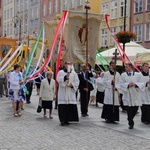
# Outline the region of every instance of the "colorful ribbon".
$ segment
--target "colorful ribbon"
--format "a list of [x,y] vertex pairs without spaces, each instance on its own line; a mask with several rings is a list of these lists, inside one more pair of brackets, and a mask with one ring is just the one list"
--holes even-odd
[[[108,23],[108,16],[110,15],[106,14],[105,17],[106,24],[110,32],[113,39],[114,40],[117,47],[117,51],[118,50],[121,57],[121,59],[125,65],[126,63],[126,61],[124,57],[123,58],[123,54],[129,62],[132,63],[132,64],[136,70],[137,69],[140,73],[140,70],[134,65],[126,54],[125,52],[116,38],[112,33]],[[121,52],[122,52],[122,53],[121,54]]]
[[46,60],[40,69],[36,71],[36,73],[26,80],[32,80],[32,78],[34,78],[43,71],[46,66],[49,62],[51,58],[53,51],[54,48],[57,40],[60,29],[63,23],[65,17],[67,13],[67,11],[64,11],[60,20],[56,29],[52,44],[49,55],[48,56]]

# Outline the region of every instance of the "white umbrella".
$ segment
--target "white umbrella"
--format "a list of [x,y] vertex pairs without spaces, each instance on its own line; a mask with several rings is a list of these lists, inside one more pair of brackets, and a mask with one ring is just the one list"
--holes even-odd
[[149,63],[150,66],[150,49],[149,52],[138,53],[136,56],[135,61],[135,62],[139,63],[137,62],[145,63]]
[[[149,50],[134,42],[129,42],[131,43],[126,43],[125,46],[125,52],[127,56],[128,56],[132,63],[133,63],[136,57],[137,53],[150,52]],[[110,49],[109,49],[100,53],[103,57],[104,57],[109,61],[111,61],[114,56],[113,53],[114,53],[116,48],[112,48]],[[117,65],[122,65],[122,61],[120,60],[118,60],[117,63]],[[96,64],[100,64],[100,63],[96,58]],[[103,64],[107,64],[104,60],[103,62],[102,60]],[[123,54],[122,51],[121,54]],[[119,51],[117,52],[119,53]],[[121,55],[117,55],[119,56]],[[122,47],[122,44],[121,45]],[[127,59],[126,60],[127,62]]]

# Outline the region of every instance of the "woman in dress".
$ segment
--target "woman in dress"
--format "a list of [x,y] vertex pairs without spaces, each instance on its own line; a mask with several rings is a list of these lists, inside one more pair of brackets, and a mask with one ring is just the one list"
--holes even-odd
[[49,118],[52,119],[53,119],[52,114],[52,107],[53,109],[52,103],[55,98],[56,94],[55,80],[53,79],[52,78],[52,72],[47,72],[46,74],[46,78],[41,81],[40,96],[40,101],[42,101],[42,107],[44,111],[44,117],[46,117],[46,109],[49,109]]
[[[9,98],[12,102],[14,114],[14,118],[15,117],[21,116],[21,111],[20,113],[22,101],[25,99],[25,96],[21,85],[24,83],[22,76],[22,73],[20,72],[21,66],[17,64],[15,65],[14,66],[14,71],[10,73],[9,79],[10,85],[9,94]],[[18,102],[18,106],[17,104]]]

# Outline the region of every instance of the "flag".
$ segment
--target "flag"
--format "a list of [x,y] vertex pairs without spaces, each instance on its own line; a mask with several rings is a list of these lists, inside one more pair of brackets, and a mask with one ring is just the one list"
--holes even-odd
[[93,67],[95,66],[96,52],[96,51],[98,44],[99,34],[100,24],[102,17],[102,15],[98,14],[94,14],[88,13],[88,39],[87,39],[86,32],[86,13],[84,12],[77,12],[71,11],[69,12],[68,21],[68,52],[67,54],[70,61],[74,62],[78,61],[84,63],[86,62],[86,43],[87,41],[88,40],[88,63]]

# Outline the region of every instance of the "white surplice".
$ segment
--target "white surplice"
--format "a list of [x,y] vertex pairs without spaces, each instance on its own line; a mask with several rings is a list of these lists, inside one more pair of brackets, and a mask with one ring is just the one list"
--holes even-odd
[[[125,72],[123,73],[122,73],[120,81],[120,85],[123,95],[122,99],[123,101],[124,106],[140,106],[142,105],[141,98],[141,91],[144,91],[145,87],[144,82],[143,82],[141,73],[135,72],[130,76],[127,76],[129,75]],[[136,87],[130,87],[128,86],[130,82],[134,82],[137,86],[138,87],[134,86]]]
[[76,96],[75,94],[78,89],[79,83],[79,81],[77,73],[73,71],[72,70],[69,77],[69,83],[71,83],[73,87],[73,88],[67,86],[67,83],[68,81],[64,81],[64,78],[67,73],[65,72],[63,71],[65,70],[61,70],[58,72],[57,79],[59,85],[58,92],[58,104],[77,104]]
[[[113,78],[114,80],[114,75],[111,75],[109,71],[108,71],[104,73],[104,77],[102,78],[104,78],[103,82],[105,89],[104,104],[106,104],[113,105],[113,91],[112,87],[113,89],[112,82]],[[115,88],[118,89],[119,89],[120,78],[120,74],[117,72],[116,71],[115,80]],[[119,95],[119,91],[117,90],[116,90],[114,92],[115,96],[114,94],[114,105],[116,106],[120,105],[119,104],[118,95]]]
[[146,82],[150,80],[150,77],[148,76],[143,76],[142,74],[142,78],[145,86],[145,90],[143,91],[141,91],[141,96],[142,104],[146,104],[150,105],[150,92],[149,85],[150,87],[149,83],[147,86],[146,83]]
[[100,77],[96,79],[97,89],[99,92],[104,92],[105,88],[104,85],[103,81],[104,83],[104,79],[101,77]]

